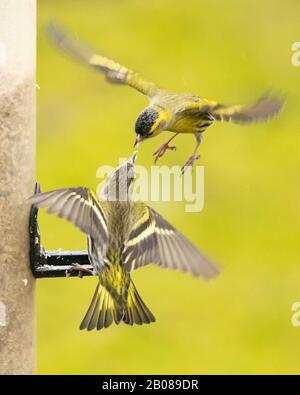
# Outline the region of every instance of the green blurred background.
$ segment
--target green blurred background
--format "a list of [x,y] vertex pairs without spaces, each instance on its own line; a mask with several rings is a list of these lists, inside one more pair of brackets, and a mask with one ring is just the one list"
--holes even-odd
[[[83,185],[95,188],[99,182],[96,178],[96,169],[103,164],[116,165],[119,158],[131,154],[134,137],[133,125],[138,114],[146,103],[145,98],[130,88],[108,85],[103,77],[64,56],[48,42],[45,32],[46,24],[53,19],[62,23],[108,55],[136,70],[169,90],[191,92],[226,103],[249,102],[270,88],[285,93],[288,99],[284,112],[276,119],[268,123],[242,127],[231,124],[216,124],[208,129],[201,147],[201,162],[205,167],[205,209],[198,213],[185,213],[183,203],[159,203],[154,206],[199,247],[222,265],[223,271],[220,277],[209,284],[186,275],[149,266],[133,274],[134,281],[142,297],[156,316],[157,323],[147,326],[114,326],[100,332],[81,332],[78,328],[96,286],[96,278],[39,280],[37,288],[38,373],[96,374],[131,373],[300,373],[300,329],[291,325],[291,305],[300,299],[299,243],[300,239],[299,124],[299,91],[300,69],[291,65],[291,43],[300,40],[299,18],[300,2],[296,0],[207,1],[135,0],[63,0],[39,0],[38,6],[38,124],[37,177],[44,189]],[[85,236],[67,223],[41,212],[42,241],[46,248],[85,249]],[[166,155],[159,163],[171,165],[184,163],[194,145],[193,136],[177,139],[177,151]],[[166,133],[141,146],[138,163],[148,167],[153,164],[152,153],[167,137]]]

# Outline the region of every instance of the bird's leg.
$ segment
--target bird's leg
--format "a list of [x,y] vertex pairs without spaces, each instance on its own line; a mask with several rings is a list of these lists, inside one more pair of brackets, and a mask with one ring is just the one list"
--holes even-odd
[[81,279],[83,276],[83,274],[84,272],[93,275],[93,271],[84,267],[81,265],[77,263],[72,263],[71,265],[71,269],[70,267],[69,272],[76,271],[78,271],[78,275]]
[[176,137],[178,133],[177,133],[173,135],[167,142],[160,146],[158,150],[154,152],[153,157],[154,155],[155,159],[154,162],[156,163],[158,159],[162,157],[168,149],[169,150],[176,150],[176,147],[174,146],[169,146],[169,143]]
[[201,143],[202,139],[202,133],[195,133],[196,143],[195,149],[194,149],[193,153],[182,167],[181,170],[182,174],[184,173],[187,168],[193,166],[194,162],[200,158],[200,155],[197,154],[197,152]]

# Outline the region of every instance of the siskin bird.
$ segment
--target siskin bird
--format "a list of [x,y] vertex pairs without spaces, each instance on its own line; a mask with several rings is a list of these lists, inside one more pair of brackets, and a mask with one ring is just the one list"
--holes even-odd
[[[81,323],[80,328],[89,330],[106,328],[114,322],[118,324],[122,321],[129,325],[155,322],[154,316],[142,300],[132,281],[130,272],[152,262],[164,268],[178,269],[209,280],[218,274],[218,268],[207,258],[193,246],[191,242],[156,212],[142,202],[135,202],[131,199],[134,176],[134,164],[137,156],[135,152],[132,157],[115,169],[107,179],[98,199],[92,191],[86,188],[65,188],[37,194],[30,198],[35,207],[48,207],[48,213],[55,214],[71,222],[87,235],[88,241],[88,253],[90,262],[93,267],[93,274],[98,275],[99,281],[89,307]],[[77,270],[85,270],[78,265]]]
[[169,131],[174,133],[171,138],[154,153],[155,162],[168,150],[173,150],[177,148],[168,144],[179,134],[194,134],[196,141],[195,149],[182,168],[183,171],[200,157],[197,153],[205,130],[215,121],[233,122],[243,124],[267,120],[273,117],[281,110],[283,103],[283,98],[267,93],[251,105],[224,105],[212,100],[201,98],[197,95],[181,93],[171,93],[144,79],[140,74],[125,67],[108,58],[97,53],[87,45],[73,38],[71,34],[56,24],[51,24],[48,29],[51,39],[65,52],[82,62],[103,73],[109,82],[128,85],[147,96],[149,104],[138,117],[135,124],[136,139],[135,146],[139,145],[142,141],[156,136],[164,131]]

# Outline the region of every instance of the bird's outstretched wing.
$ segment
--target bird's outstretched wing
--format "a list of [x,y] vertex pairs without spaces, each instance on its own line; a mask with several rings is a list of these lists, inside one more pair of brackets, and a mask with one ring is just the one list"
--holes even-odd
[[212,278],[218,275],[219,271],[216,265],[199,251],[188,239],[151,208],[144,206],[144,211],[133,227],[128,239],[125,244],[123,255],[125,264],[127,270],[131,271],[147,264],[153,263],[165,268],[176,269],[190,273],[195,276],[200,276],[206,279]]
[[269,119],[277,115],[282,108],[284,103],[283,97],[276,96],[266,93],[261,97],[254,103],[250,105],[236,105],[228,106],[219,104],[212,106],[207,109],[212,115],[216,120],[223,121],[231,121],[237,123],[248,123],[264,121]]
[[197,102],[189,102],[178,108],[176,112],[179,117],[198,117],[203,119],[203,115],[209,116],[211,120],[215,120],[223,122],[246,123],[251,123],[265,121],[273,117],[279,113],[282,108],[285,100],[280,96],[276,96],[266,93],[258,99],[255,103],[248,105],[224,105],[217,102],[205,99],[201,99]]
[[64,188],[42,193],[34,194],[29,200],[36,206],[40,208],[48,208],[47,212],[51,214],[56,214],[60,217],[70,221],[82,231],[90,236],[97,241],[104,245],[108,239],[108,233],[105,215],[99,201],[88,188]]
[[108,81],[117,84],[124,84],[132,87],[149,97],[155,96],[160,90],[154,83],[144,80],[138,73],[127,68],[108,58],[97,53],[86,44],[76,39],[73,35],[63,28],[52,22],[48,27],[48,33],[53,42],[65,52],[79,61],[96,69],[102,72]]

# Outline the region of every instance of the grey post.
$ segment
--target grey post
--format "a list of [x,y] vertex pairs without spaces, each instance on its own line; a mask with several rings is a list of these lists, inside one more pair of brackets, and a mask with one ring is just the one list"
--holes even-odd
[[35,370],[35,304],[34,296],[35,282],[29,267],[29,234],[28,229],[29,203],[25,200],[34,192],[35,178],[35,97],[36,83],[35,78],[36,70],[36,0],[0,0],[0,7],[0,374],[33,374]]

